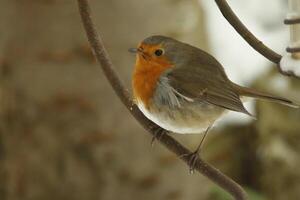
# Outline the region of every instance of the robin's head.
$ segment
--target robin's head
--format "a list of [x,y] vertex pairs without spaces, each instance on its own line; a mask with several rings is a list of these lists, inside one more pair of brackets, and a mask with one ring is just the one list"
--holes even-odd
[[137,48],[132,48],[128,50],[133,53],[137,53],[137,61],[151,64],[156,65],[174,65],[182,60],[185,56],[186,49],[191,46],[186,44],[165,36],[155,35],[156,36],[152,36],[145,39],[139,44]]
[[128,49],[130,52],[138,54],[137,55],[134,72],[132,81],[133,87],[133,91],[135,98],[144,103],[144,105],[148,106],[149,100],[153,97],[157,82],[162,73],[171,68],[176,64],[172,59],[172,55],[175,52],[180,52],[175,49],[176,44],[180,42],[170,38],[162,36],[152,36],[147,38],[140,43],[137,48]]

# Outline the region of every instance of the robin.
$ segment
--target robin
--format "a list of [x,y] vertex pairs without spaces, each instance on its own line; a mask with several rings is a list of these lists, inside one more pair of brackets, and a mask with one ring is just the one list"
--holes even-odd
[[209,129],[218,118],[228,111],[234,111],[243,113],[252,116],[243,105],[240,97],[251,97],[260,99],[264,99],[291,106],[298,107],[291,101],[284,98],[271,95],[238,85],[229,80],[221,64],[211,55],[200,49],[185,43],[176,40],[169,37],[156,35],[146,38],[139,44],[137,48],[131,48],[129,51],[137,54],[132,80],[133,95],[136,103],[141,112],[149,119],[161,127],[168,131],[181,134],[198,133],[206,132],[193,155],[198,155],[202,143]]

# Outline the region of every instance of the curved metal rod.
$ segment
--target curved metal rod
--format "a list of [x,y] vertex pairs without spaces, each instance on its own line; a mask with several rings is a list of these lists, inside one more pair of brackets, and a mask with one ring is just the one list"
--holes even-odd
[[[159,127],[144,116],[134,104],[131,99],[129,93],[125,88],[115,71],[112,63],[100,37],[97,33],[91,17],[89,4],[87,0],[78,0],[78,4],[81,17],[87,36],[95,56],[107,78],[116,93],[123,103],[128,109],[138,122],[150,133],[154,136],[156,135],[154,130],[161,127]],[[197,159],[195,166],[195,170],[207,177],[225,190],[229,192],[236,200],[246,200],[247,196],[243,188],[231,179],[212,166],[201,159]],[[189,158],[185,156],[180,156],[191,153],[190,151],[166,133],[161,136],[157,136],[157,139],[169,150],[174,153],[188,164]]]

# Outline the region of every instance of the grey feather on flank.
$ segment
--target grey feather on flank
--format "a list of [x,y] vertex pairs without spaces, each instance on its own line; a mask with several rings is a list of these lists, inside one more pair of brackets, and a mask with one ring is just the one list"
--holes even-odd
[[155,91],[156,94],[154,96],[154,102],[157,104],[164,105],[168,105],[172,108],[179,107],[181,106],[179,101],[174,92],[170,86],[168,82],[168,81],[167,77],[160,77],[158,84]]
[[191,98],[187,97],[180,93],[172,87],[169,85],[169,86],[175,94],[176,94],[182,98],[189,102],[193,102],[195,101]]
[[164,76],[161,76],[158,82],[158,83],[155,93],[156,91],[156,95],[154,95],[154,100],[156,104],[165,105],[167,105],[171,107],[172,108],[180,108],[181,106],[182,100],[189,101],[187,102],[191,102],[195,101],[191,98],[187,97],[180,93],[176,90],[169,84],[169,80],[168,77]]

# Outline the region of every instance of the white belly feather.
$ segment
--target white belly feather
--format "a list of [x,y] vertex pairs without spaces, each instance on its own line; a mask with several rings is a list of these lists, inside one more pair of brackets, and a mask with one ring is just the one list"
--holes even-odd
[[158,108],[152,107],[148,110],[141,101],[138,101],[137,104],[140,110],[147,118],[163,128],[167,130],[175,133],[184,134],[190,134],[203,133],[207,128],[213,124],[215,120],[219,118],[224,111],[224,109],[211,105],[199,105],[195,106],[195,105],[186,106],[183,108],[173,109],[173,110],[167,107],[163,108],[162,107]]

